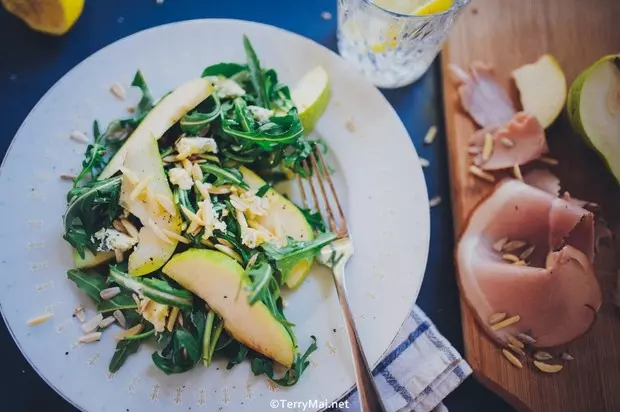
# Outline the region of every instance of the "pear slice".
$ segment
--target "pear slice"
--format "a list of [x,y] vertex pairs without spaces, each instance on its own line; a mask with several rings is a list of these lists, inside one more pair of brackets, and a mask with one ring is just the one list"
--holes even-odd
[[119,150],[112,158],[100,175],[98,179],[102,180],[110,177],[120,170],[123,165],[129,144],[136,141],[153,139],[157,140],[187,113],[211,95],[213,91],[213,87],[209,80],[205,78],[196,78],[185,83],[161,99],[142,121]]
[[[174,202],[173,195],[166,176],[156,140],[152,139],[134,140],[125,144],[127,148],[123,166],[134,175],[138,182],[132,182],[129,175],[124,175],[121,186],[120,205],[138,218],[144,226],[140,230],[138,243],[128,260],[128,272],[134,276],[141,276],[152,272],[163,266],[173,254],[178,243],[176,239],[164,240],[158,233],[168,231],[179,235],[181,231],[181,218]],[[168,203],[173,205],[174,209],[172,214],[165,210],[161,205],[157,198],[168,198]],[[142,182],[146,182],[146,187],[141,192],[138,186]]]
[[620,182],[620,53],[603,57],[579,75],[572,85],[569,92],[567,108],[570,121],[573,127],[601,156],[616,179]]
[[553,56],[546,54],[541,57],[534,63],[525,65],[513,71],[512,76],[520,93],[520,98],[524,111],[529,113],[536,117],[545,129],[552,124],[562,111],[566,100],[567,92],[567,83],[563,70],[557,61]]
[[317,66],[312,70],[305,74],[292,91],[291,94],[292,99],[299,111],[298,115],[302,123],[306,135],[312,131],[319,119],[325,111],[329,103],[331,95],[329,76],[325,68],[321,66]]

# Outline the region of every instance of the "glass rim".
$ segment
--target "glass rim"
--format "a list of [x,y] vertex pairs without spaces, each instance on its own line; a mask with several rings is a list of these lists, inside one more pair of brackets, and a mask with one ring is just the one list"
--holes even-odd
[[455,0],[451,8],[445,11],[439,13],[435,13],[427,15],[420,15],[406,14],[389,10],[377,4],[372,0],[361,0],[365,3],[375,8],[392,16],[392,17],[414,19],[426,19],[437,16],[444,16],[459,10],[469,4],[471,0]]

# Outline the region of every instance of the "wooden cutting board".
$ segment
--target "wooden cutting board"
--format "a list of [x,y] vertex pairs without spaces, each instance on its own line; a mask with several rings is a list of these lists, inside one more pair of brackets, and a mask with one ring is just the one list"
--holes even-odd
[[[565,71],[569,85],[583,69],[605,54],[620,53],[620,0],[473,0],[459,18],[442,56],[443,85],[455,230],[458,237],[468,216],[478,202],[491,191],[492,185],[467,174],[470,161],[467,153],[468,141],[474,129],[472,121],[461,111],[454,88],[447,73],[447,63],[455,63],[465,68],[475,59],[494,63],[497,75],[518,102],[517,91],[510,78],[510,72],[521,65],[535,61],[541,54],[549,53],[555,56]],[[571,129],[566,114],[562,115],[546,132],[551,155],[561,162],[556,166],[537,165],[551,168],[561,179],[563,188],[574,197],[600,203],[603,215],[616,235],[616,241],[601,246],[595,265],[605,294],[604,304],[594,328],[585,336],[561,349],[576,357],[559,374],[551,375],[541,373],[530,363],[520,370],[508,363],[499,349],[482,333],[466,304],[462,301],[462,319],[466,357],[474,370],[474,376],[491,389],[497,392],[518,409],[545,412],[620,411],[620,311],[610,302],[616,283],[613,258],[620,253],[620,188],[598,158]]]

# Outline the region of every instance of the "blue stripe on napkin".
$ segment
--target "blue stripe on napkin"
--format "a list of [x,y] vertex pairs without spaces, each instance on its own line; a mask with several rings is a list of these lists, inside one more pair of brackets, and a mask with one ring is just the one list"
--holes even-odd
[[[379,363],[373,372],[374,378],[388,412],[401,411],[429,412],[441,405],[441,401],[471,374],[472,370],[453,347],[439,332],[422,310],[415,306],[403,325],[387,355]],[[346,411],[360,411],[357,387],[342,399],[348,400],[350,406]],[[346,412],[340,409],[329,409],[333,411]]]

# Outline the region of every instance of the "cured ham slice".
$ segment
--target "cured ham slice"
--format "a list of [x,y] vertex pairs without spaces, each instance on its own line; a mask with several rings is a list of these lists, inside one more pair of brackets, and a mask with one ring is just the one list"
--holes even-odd
[[[550,347],[566,343],[587,332],[595,320],[602,301],[601,290],[593,269],[593,214],[588,211],[518,180],[510,179],[499,183],[495,190],[473,213],[457,246],[456,259],[459,270],[459,282],[464,297],[477,316],[483,328],[495,339],[505,343],[509,337],[524,333],[535,338],[535,347]],[[519,316],[519,321],[500,329],[494,328],[488,323],[491,316],[498,313],[506,313],[508,317]]]
[[[543,128],[535,117],[524,112],[518,112],[506,125],[488,127],[475,132],[470,142],[472,146],[481,148],[481,153],[474,158],[474,163],[484,170],[497,170],[511,168],[515,165],[523,165],[549,152]],[[485,139],[488,134],[492,140],[492,151],[488,153],[489,157],[485,158]]]
[[476,123],[482,127],[502,125],[510,121],[516,112],[512,102],[505,91],[495,78],[491,65],[478,62],[474,62],[471,66],[471,75],[467,73],[457,65],[451,64],[447,67],[454,83],[457,86],[461,104],[466,112],[471,116]]

